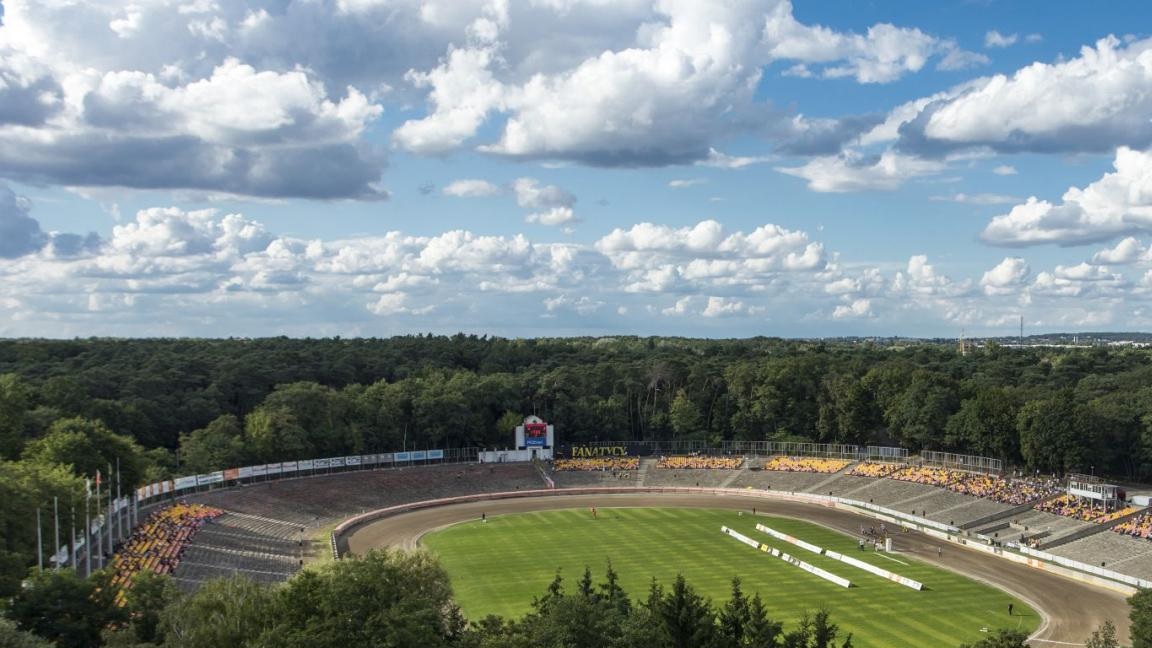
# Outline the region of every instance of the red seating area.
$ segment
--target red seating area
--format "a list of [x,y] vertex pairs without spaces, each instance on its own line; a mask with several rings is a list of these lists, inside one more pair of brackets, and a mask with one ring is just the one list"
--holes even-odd
[[178,564],[185,548],[195,533],[208,521],[223,514],[222,510],[198,504],[189,504],[181,502],[152,513],[133,533],[114,556],[110,566],[114,571],[113,584],[121,590],[117,596],[117,603],[123,606],[125,589],[131,586],[132,580],[137,573],[146,570],[159,574],[167,574],[173,572]]

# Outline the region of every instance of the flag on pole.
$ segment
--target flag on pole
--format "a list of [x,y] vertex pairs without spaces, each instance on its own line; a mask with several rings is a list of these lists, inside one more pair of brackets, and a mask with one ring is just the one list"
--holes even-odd
[[102,482],[101,479],[101,473],[98,468],[98,470],[96,471],[95,480],[96,487],[99,488]]

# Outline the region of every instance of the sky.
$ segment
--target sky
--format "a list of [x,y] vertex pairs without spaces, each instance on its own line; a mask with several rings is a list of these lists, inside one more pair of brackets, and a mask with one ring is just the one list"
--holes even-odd
[[375,336],[460,332],[517,337],[584,335],[975,337],[1027,332],[1152,330],[1152,6],[1145,1],[997,0],[872,1],[690,0],[0,0],[0,337],[166,336]]

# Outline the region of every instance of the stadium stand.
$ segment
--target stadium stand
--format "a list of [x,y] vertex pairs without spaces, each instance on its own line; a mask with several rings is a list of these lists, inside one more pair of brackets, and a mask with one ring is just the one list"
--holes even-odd
[[634,471],[639,469],[640,461],[638,457],[630,456],[622,457],[601,457],[568,459],[558,458],[553,461],[553,470],[558,472],[573,471],[597,471],[602,472],[625,471]]
[[1099,565],[1102,561],[1106,568],[1141,578],[1152,578],[1152,543],[1139,538],[1112,533],[1097,533],[1048,550],[1054,554],[1093,565]]
[[1152,512],[1146,511],[1113,527],[1111,530],[1117,533],[1140,539],[1152,540]]
[[770,471],[776,471],[829,474],[841,471],[852,462],[846,460],[805,457],[798,457],[776,456],[764,462],[761,466],[761,470]]
[[849,469],[846,474],[852,476],[879,478],[887,477],[906,467],[906,464],[865,462],[861,462]]
[[[1091,564],[1106,562],[1109,568],[1144,578],[1152,577],[1152,516],[1148,513],[1125,521],[1109,534],[1092,514],[1093,522],[1048,512],[1080,511],[1076,504],[1060,498],[1037,504],[1034,499],[1050,498],[1057,487],[1052,481],[1004,478],[937,468],[910,467],[899,464],[791,457],[765,458],[762,468],[732,457],[673,456],[647,459],[612,457],[553,461],[546,472],[559,488],[604,485],[733,487],[827,494],[868,502],[959,526],[978,521],[970,530],[1005,542],[1031,539],[1034,546],[1071,558]],[[262,582],[282,581],[297,571],[306,559],[330,550],[326,541],[316,541],[318,529],[359,512],[408,502],[479,493],[543,488],[543,480],[534,465],[511,464],[463,464],[370,470],[262,483],[190,496],[186,499],[222,510],[211,524],[201,528],[192,542],[184,541],[180,563],[167,565],[183,589],[190,589],[207,579],[238,571]],[[1095,526],[1101,533],[1080,537]],[[1128,511],[1111,513],[1112,519]]]
[[1117,510],[1107,511],[1095,506],[1090,502],[1071,495],[1065,495],[1036,504],[1035,509],[1062,516],[1099,524],[1104,524],[1136,512],[1138,508],[1129,506]]
[[743,457],[719,457],[699,455],[677,456],[660,457],[655,468],[662,469],[681,470],[685,469],[700,470],[733,470],[740,469],[744,461]]
[[1056,495],[1063,489],[1056,480],[1025,478],[1011,478],[932,467],[910,467],[891,473],[891,479],[930,485],[956,492],[992,500],[1006,504],[1024,504]]
[[538,489],[543,487],[543,482],[533,465],[525,464],[463,464],[371,470],[269,482],[232,489],[190,495],[187,500],[208,504],[223,511],[213,528],[198,535],[173,575],[181,589],[190,590],[207,579],[240,572],[262,582],[280,582],[300,569],[301,561],[328,550],[326,542],[314,543],[313,535],[320,528],[363,511],[416,501],[478,493]]
[[133,579],[137,573],[147,570],[159,574],[169,574],[177,569],[193,536],[209,521],[223,514],[220,509],[201,505],[181,502],[152,512],[132,533],[114,554],[111,565],[114,574],[112,584],[119,588],[116,599],[119,606],[125,603],[125,590],[130,587]]

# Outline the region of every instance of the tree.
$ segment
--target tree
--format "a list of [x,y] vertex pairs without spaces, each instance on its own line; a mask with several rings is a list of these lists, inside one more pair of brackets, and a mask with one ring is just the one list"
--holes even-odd
[[0,378],[0,459],[16,459],[24,448],[27,412],[30,408],[31,396],[30,390],[16,374],[2,374]]
[[130,437],[114,433],[101,421],[75,417],[59,420],[53,423],[47,435],[28,444],[25,448],[22,458],[27,461],[43,464],[57,464],[71,466],[76,476],[93,477],[100,470],[111,483],[111,476],[106,474],[109,466],[119,465],[123,491],[127,492],[140,484],[146,468],[142,448]]
[[958,387],[953,379],[936,372],[919,370],[914,373],[908,388],[895,398],[884,414],[888,425],[900,440],[901,444],[909,448],[940,447],[948,419],[960,407]]
[[1030,401],[1020,411],[1017,421],[1022,456],[1029,466],[1041,470],[1062,473],[1081,467],[1085,450],[1079,440],[1081,427],[1085,417],[1084,408],[1075,402],[1070,392],[1065,392],[1060,396],[1048,399]]
[[782,624],[768,618],[765,608],[758,592],[753,597],[749,605],[749,618],[745,635],[745,646],[752,648],[775,648],[779,643],[782,633]]
[[739,577],[734,577],[732,581],[732,592],[730,598],[721,609],[717,618],[718,632],[718,645],[722,648],[738,648],[743,646],[751,619],[751,614],[748,600],[741,590]]
[[[37,508],[41,511],[41,530],[44,538],[51,538],[53,523],[52,507],[54,496],[61,502],[62,522],[69,529],[71,502],[81,502],[84,494],[84,482],[73,474],[70,468],[56,464],[44,464],[25,462],[0,462],[0,526],[0,598],[12,595],[20,590],[22,580],[27,576],[28,568],[36,562],[36,531]],[[45,555],[52,554],[52,547],[47,547]]]
[[1096,630],[1095,630],[1085,645],[1086,648],[1120,648],[1116,633],[1115,627],[1111,620],[1107,620]]
[[132,580],[131,586],[126,593],[126,608],[130,617],[130,629],[136,641],[140,643],[163,643],[160,628],[161,614],[165,608],[177,602],[180,597],[171,577],[145,570],[137,573]]
[[8,608],[8,614],[20,630],[30,632],[50,640],[62,648],[86,648],[100,645],[102,629],[109,624],[125,620],[124,612],[114,604],[116,588],[111,585],[111,572],[97,572],[91,579],[82,579],[71,569],[49,570],[32,576],[24,588],[13,597]]
[[244,429],[237,417],[231,414],[226,414],[215,419],[207,426],[180,437],[181,472],[186,474],[203,473],[242,465],[245,458]]
[[290,410],[282,407],[268,407],[262,405],[250,413],[245,419],[245,442],[252,451],[254,460],[264,462],[302,459],[312,455],[313,449],[306,432]]
[[977,392],[974,397],[963,400],[959,410],[948,419],[946,427],[946,437],[950,445],[967,450],[976,454],[1010,460],[1018,456],[1018,445],[1019,435],[1016,424],[1017,410],[1003,389],[985,388]]
[[47,640],[29,632],[22,631],[17,627],[16,623],[0,615],[0,647],[7,648],[53,648],[53,644]]
[[1130,608],[1129,617],[1131,621],[1130,633],[1132,642],[1132,648],[1152,648],[1152,589],[1142,589],[1128,599]]
[[209,581],[193,594],[181,600],[180,605],[169,605],[161,615],[161,631],[170,643],[181,648],[220,648],[224,646],[248,646],[274,623],[274,596],[272,591],[236,574],[230,577]]
[[1000,629],[993,634],[973,644],[962,644],[960,648],[1028,648],[1027,643],[1027,634],[1021,631],[1012,629]]
[[677,392],[671,404],[669,412],[669,421],[677,439],[692,438],[702,432],[701,415],[699,408],[688,396],[685,390],[681,388]]
[[710,645],[714,634],[713,613],[710,602],[695,591],[686,581],[682,575],[678,575],[675,580],[671,589],[659,604],[659,612],[671,641],[672,648],[702,648]]
[[303,572],[273,595],[270,623],[252,644],[293,647],[344,648],[350,645],[379,646],[387,648],[447,646],[463,632],[463,620],[452,601],[447,574],[426,552],[407,553],[375,550],[358,559],[329,563],[317,569]]

